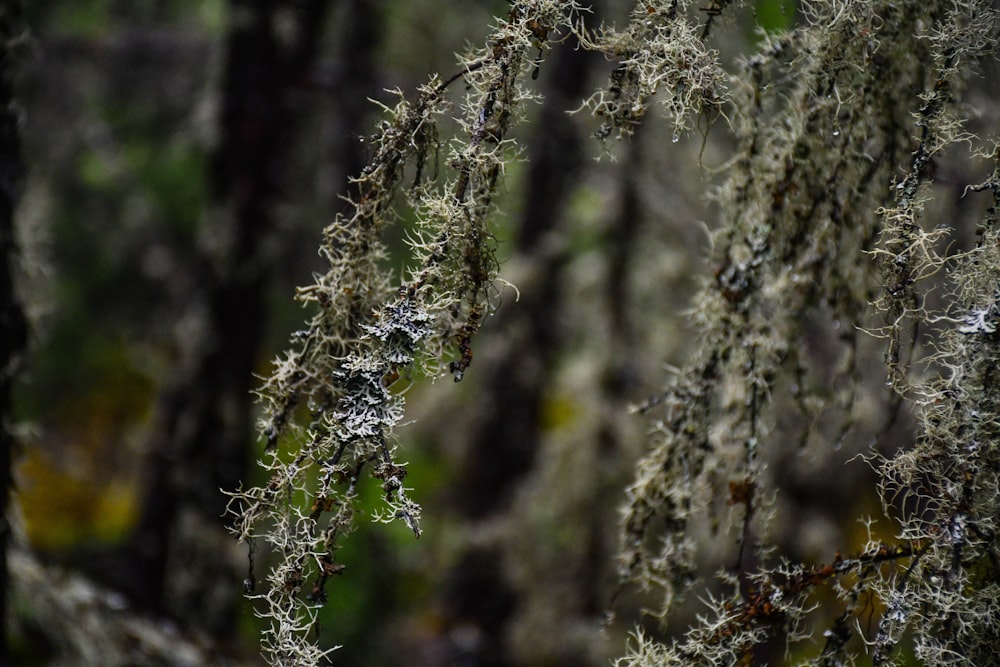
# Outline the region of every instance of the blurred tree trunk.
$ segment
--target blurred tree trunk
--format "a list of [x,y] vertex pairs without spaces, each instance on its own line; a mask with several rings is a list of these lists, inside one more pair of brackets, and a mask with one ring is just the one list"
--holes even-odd
[[11,537],[8,508],[12,490],[12,465],[16,443],[12,430],[12,385],[17,361],[26,344],[26,327],[22,309],[15,293],[13,278],[16,255],[16,242],[14,215],[23,174],[18,119],[15,111],[12,78],[12,64],[14,45],[22,29],[19,2],[9,0],[0,5],[0,666],[9,662],[7,639],[8,548]]
[[[273,207],[281,185],[297,119],[307,98],[328,3],[324,0],[293,2],[234,0],[230,3],[231,26],[222,85],[220,140],[210,174],[215,211],[209,215],[207,232],[217,243],[205,256],[201,293],[192,304],[203,328],[195,340],[181,341],[186,357],[160,400],[150,447],[155,463],[139,525],[131,544],[131,570],[123,587],[143,607],[199,620],[203,628],[220,636],[232,635],[241,589],[231,561],[223,557],[233,549],[220,527],[225,501],[219,489],[234,489],[245,475],[252,435],[250,390],[265,315],[263,302],[269,262],[262,252],[262,239],[273,229]],[[295,17],[291,32],[277,22],[287,16]]]
[[345,203],[341,198],[346,192],[353,197],[355,190],[348,180],[361,173],[365,160],[357,138],[364,134],[365,124],[374,107],[369,100],[372,93],[384,88],[375,81],[380,33],[385,3],[381,0],[341,0],[338,5],[340,11],[338,47],[333,67],[319,83],[336,96],[337,103],[330,120],[332,127],[330,152],[334,156],[335,210],[344,208]]
[[459,506],[469,519],[480,519],[504,509],[517,485],[531,469],[539,445],[541,404],[558,350],[557,317],[560,308],[562,269],[566,258],[561,250],[548,242],[563,220],[568,197],[577,181],[583,159],[582,138],[575,124],[567,121],[566,110],[579,104],[593,59],[582,50],[561,47],[544,67],[551,68],[551,83],[528,149],[529,161],[523,213],[518,224],[516,250],[533,265],[538,287],[519,301],[518,307],[508,312],[508,329],[519,333],[505,342],[510,357],[491,369],[486,384],[490,396],[482,403],[503,409],[483,410],[483,418],[476,424],[459,483]]
[[[478,399],[466,454],[459,473],[453,504],[470,522],[487,522],[509,511],[515,494],[535,467],[544,439],[544,405],[549,396],[560,351],[560,322],[566,295],[564,280],[570,251],[559,238],[569,200],[585,166],[584,137],[576,123],[569,120],[565,111],[579,105],[595,61],[592,55],[565,45],[541,66],[546,101],[528,144],[529,167],[525,182],[524,206],[516,234],[516,254],[532,267],[517,306],[504,312],[502,351],[484,370],[483,393]],[[510,547],[501,540],[471,545],[460,557],[443,587],[443,606],[451,636],[476,638],[448,648],[456,664],[483,667],[499,667],[520,662],[510,644],[510,627],[532,593],[504,576]]]

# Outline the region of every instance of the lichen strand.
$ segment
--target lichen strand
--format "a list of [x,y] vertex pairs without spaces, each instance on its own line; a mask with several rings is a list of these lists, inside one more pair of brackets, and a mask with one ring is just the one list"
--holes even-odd
[[[649,456],[656,469],[701,480],[693,483],[680,479],[665,482],[663,473],[639,478],[631,490],[632,507],[626,521],[630,534],[648,507],[661,507],[662,484],[676,495],[679,488],[716,494],[721,490],[703,485],[709,467],[730,482],[753,476],[756,443],[767,433],[766,400],[779,375],[809,363],[800,357],[801,326],[817,303],[824,302],[835,318],[848,322],[860,321],[875,285],[861,251],[874,239],[876,219],[871,214],[882,194],[874,183],[889,181],[889,166],[897,151],[899,128],[890,121],[875,134],[868,119],[892,117],[888,108],[895,100],[871,93],[890,76],[904,87],[916,74],[901,69],[892,57],[882,57],[863,70],[839,65],[844,60],[864,58],[878,48],[876,35],[856,38],[872,26],[873,16],[858,5],[855,12],[813,16],[814,23],[768,42],[760,53],[744,61],[733,82],[731,119],[740,145],[727,180],[714,196],[725,224],[716,232],[714,269],[694,301],[693,321],[702,338],[700,356],[660,399],[668,411]],[[683,465],[664,466],[665,451],[683,451]],[[687,526],[682,512],[670,517],[679,541]],[[746,451],[737,458],[710,453],[715,449]],[[643,554],[628,549],[628,562],[642,562]],[[853,104],[866,99],[862,111]],[[690,443],[691,433],[701,442]]]
[[[990,192],[993,201],[980,225],[980,239],[975,248],[950,258],[951,307],[948,313],[934,314],[922,309],[911,314],[931,326],[938,325],[938,344],[932,360],[944,371],[938,376],[906,383],[913,396],[921,432],[914,448],[879,462],[882,479],[882,494],[887,504],[909,508],[901,517],[901,537],[909,542],[925,544],[925,554],[905,581],[880,581],[882,598],[901,600],[899,614],[883,618],[875,644],[875,664],[891,664],[891,651],[907,628],[913,633],[917,655],[927,664],[990,664],[998,659],[995,639],[1000,631],[1000,586],[997,575],[1000,570],[1000,542],[997,535],[997,518],[1000,514],[1000,455],[995,444],[1000,428],[1000,337],[995,333],[1000,280],[1000,232],[996,213],[1000,198],[1000,161],[988,180],[974,189]],[[1000,158],[1000,152],[993,150],[993,160]]]
[[[265,486],[231,492],[235,535],[252,543],[247,591],[262,602],[257,613],[269,623],[261,644],[271,665],[315,665],[331,651],[313,643],[317,609],[326,601],[328,580],[343,569],[335,554],[355,523],[354,499],[366,476],[379,480],[386,501],[374,518],[380,521],[400,521],[420,536],[420,507],[407,495],[405,466],[397,461],[394,433],[403,416],[403,396],[392,387],[403,376],[435,375],[447,367],[459,381],[472,360],[472,338],[494,304],[497,263],[487,221],[504,166],[516,152],[507,134],[531,95],[520,83],[534,68],[536,53],[548,37],[571,25],[575,3],[555,0],[515,1],[508,16],[497,23],[487,47],[463,60],[461,75],[445,80],[433,76],[412,103],[401,98],[369,141],[373,157],[355,180],[348,213],[337,218],[325,231],[321,251],[330,268],[296,293],[300,302],[317,309],[307,328],[293,336],[291,345],[259,392],[264,409],[259,431],[267,443],[261,464],[271,477]],[[419,222],[410,236],[411,257],[406,281],[394,286],[380,234],[399,214],[392,208],[405,173],[416,175],[404,198]],[[462,133],[449,142],[445,163],[433,169],[440,147],[436,119],[449,111],[448,86],[461,78],[468,88],[458,120]],[[264,538],[278,559],[267,577],[266,592],[255,594],[256,538]]]
[[[955,114],[964,71],[976,57],[995,50],[997,17],[984,6],[954,6],[926,37],[932,46],[934,68],[917,113],[918,141],[905,174],[894,188],[894,201],[881,209],[883,229],[876,252],[882,267],[885,291],[877,304],[888,324],[878,332],[887,338],[889,379],[896,391],[910,399],[920,428],[914,447],[889,458],[875,458],[887,512],[899,507],[900,539],[925,545],[922,557],[915,561],[904,578],[876,581],[880,596],[890,604],[890,612],[883,616],[873,643],[873,665],[893,664],[893,650],[907,633],[912,637],[915,653],[926,665],[989,664],[999,659],[995,639],[1000,629],[999,583],[1000,547],[995,523],[1000,509],[1000,457],[994,444],[1000,430],[999,349],[995,323],[1000,273],[997,220],[1000,167],[984,182],[966,191],[989,192],[993,199],[978,229],[979,241],[971,251],[947,255],[939,240],[950,231],[947,225],[926,224],[932,158],[955,145],[974,141]],[[924,361],[940,372],[920,375],[900,353],[916,346],[903,335],[919,329],[932,338]],[[934,312],[927,296],[943,282],[932,278],[947,272],[945,312]],[[985,155],[995,162],[1000,155],[995,147]]]
[[[816,634],[805,619],[812,587],[834,583],[813,578],[793,595],[789,583],[806,570],[787,564],[768,569],[774,558],[765,542],[772,488],[761,456],[785,444],[771,438],[775,421],[771,396],[781,378],[797,379],[809,364],[803,324],[816,315],[861,327],[871,302],[888,317],[889,367],[899,388],[918,400],[924,432],[914,451],[883,463],[886,493],[923,487],[921,508],[934,510],[907,523],[899,548],[874,542],[856,559],[856,583],[842,591],[848,608],[817,665],[850,661],[840,636],[854,636],[849,617],[863,591],[875,590],[887,604],[914,586],[938,586],[935,609],[885,615],[885,637],[877,641],[888,659],[898,634],[919,616],[918,649],[933,664],[947,664],[946,655],[986,655],[973,637],[994,637],[998,605],[969,587],[975,571],[996,567],[996,459],[982,463],[988,437],[996,435],[995,360],[996,274],[985,246],[960,260],[976,266],[955,274],[963,312],[948,316],[959,325],[942,339],[935,361],[952,372],[937,384],[914,383],[898,360],[905,321],[941,322],[925,310],[917,287],[946,264],[937,253],[942,230],[924,232],[918,223],[930,157],[967,138],[956,118],[961,77],[996,43],[996,19],[988,3],[815,2],[803,4],[804,26],[766,39],[758,53],[744,60],[730,83],[726,113],[739,145],[724,183],[714,195],[723,223],[714,236],[713,272],[695,298],[692,319],[701,341],[689,365],[674,376],[666,390],[643,407],[656,417],[650,447],[630,488],[623,524],[622,580],[663,589],[663,615],[694,577],[696,557],[689,524],[722,497],[730,507],[738,554],[725,579],[732,585],[732,598],[710,602],[716,616],[699,620],[684,637],[664,646],[642,638],[621,665],[684,664],[715,665],[744,664],[767,638],[783,637],[789,642]],[[815,395],[850,410],[856,388]],[[911,160],[909,173],[893,188],[897,164]],[[681,10],[684,3],[639,3],[648,8]],[[913,118],[899,111],[913,109],[919,134],[913,143]],[[743,570],[746,562],[758,563],[758,575]],[[969,515],[973,506],[986,508],[985,516]],[[668,59],[643,71],[671,66]],[[877,568],[869,559],[884,552]],[[973,608],[991,612],[976,619]],[[841,339],[853,349],[854,335]]]
[[[729,75],[711,45],[718,15],[738,12],[742,3],[641,0],[623,29],[584,30],[575,2],[555,0],[515,0],[484,48],[467,56],[457,77],[432,77],[412,103],[401,98],[371,140],[372,160],[356,181],[350,209],[326,230],[321,251],[330,268],[297,296],[316,313],[262,386],[265,486],[232,492],[236,535],[252,544],[247,590],[255,589],[255,538],[263,537],[275,556],[259,611],[266,620],[265,653],[272,665],[315,665],[329,650],[314,645],[310,635],[329,580],[343,569],[336,552],[356,522],[354,500],[362,483],[377,478],[386,499],[375,519],[402,522],[419,536],[420,507],[409,498],[394,438],[405,408],[396,381],[450,372],[456,381],[471,367],[474,335],[496,304],[497,261],[487,220],[505,167],[518,153],[508,134],[532,94],[524,85],[555,35],[572,29],[581,45],[616,61],[608,86],[584,103],[603,122],[600,137],[629,135],[658,99],[677,135],[706,120],[733,133],[735,152],[712,199],[721,223],[713,234],[712,268],[701,282],[690,317],[699,342],[688,363],[641,410],[653,417],[649,447],[628,490],[622,525],[621,581],[660,591],[664,616],[700,573],[695,516],[734,541],[709,611],[683,635],[661,644],[640,635],[620,666],[752,664],[763,644],[823,636],[827,641],[809,665],[852,664],[863,641],[877,664],[891,664],[904,636],[927,664],[996,663],[998,544],[998,361],[1000,238],[996,217],[1000,170],[968,191],[993,197],[976,249],[948,256],[941,243],[948,221],[925,221],[935,157],[972,137],[962,129],[960,95],[972,66],[997,45],[997,16],[986,0],[800,2],[802,23],[792,31],[768,36]],[[886,512],[903,527],[894,544],[873,537],[850,557],[833,552],[824,565],[793,563],[776,554],[769,534],[777,485],[767,465],[807,439],[780,431],[776,392],[785,390],[810,424],[823,404],[838,406],[844,425],[818,434],[834,449],[852,423],[859,382],[857,331],[866,326],[887,341],[888,381],[899,399],[911,403],[919,429],[914,445],[887,459],[872,455]],[[415,220],[404,278],[397,284],[380,237],[402,199]],[[840,382],[817,381],[805,322],[831,322],[829,338],[844,349]],[[449,83],[462,79],[468,91],[458,108],[459,137],[441,140],[436,120],[450,111]],[[819,588],[831,589],[843,608],[832,624],[811,615]],[[951,298],[944,312],[930,312],[927,294],[948,284]],[[927,361],[928,373],[916,374],[914,361]],[[416,176],[398,198],[404,174]],[[886,324],[871,327],[872,309]],[[727,506],[725,525],[714,509]]]
[[676,135],[692,128],[692,119],[702,114],[713,118],[721,108],[726,96],[726,72],[720,65],[717,52],[707,47],[702,38],[706,30],[691,14],[695,3],[685,0],[651,0],[636,3],[626,29],[619,31],[605,26],[592,38],[584,42],[587,48],[601,52],[617,63],[607,87],[596,92],[585,102],[585,106],[604,121],[597,134],[600,138],[628,136],[641,123],[654,96],[673,123]]

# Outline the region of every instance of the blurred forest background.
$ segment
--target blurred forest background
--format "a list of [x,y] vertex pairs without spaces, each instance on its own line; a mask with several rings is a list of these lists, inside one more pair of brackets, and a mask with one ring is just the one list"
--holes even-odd
[[[323,268],[315,247],[367,157],[362,137],[374,130],[394,87],[409,95],[431,72],[456,73],[455,53],[482,42],[494,17],[507,12],[505,0],[74,0],[30,0],[22,10],[26,32],[15,46],[16,96],[26,174],[16,221],[22,268],[16,283],[30,323],[29,346],[12,399],[17,427],[15,548],[10,552],[9,653],[15,665],[258,665],[256,621],[243,593],[247,551],[225,532],[223,490],[259,478],[252,390],[307,315],[292,302],[294,290]],[[424,518],[424,536],[416,542],[403,526],[362,525],[341,552],[346,572],[332,584],[322,623],[339,665],[601,665],[620,653],[643,603],[635,591],[615,597],[618,508],[643,445],[644,420],[628,410],[658,389],[669,364],[679,364],[696,334],[684,325],[695,275],[707,273],[709,209],[703,194],[731,150],[723,133],[681,137],[652,117],[631,141],[605,146],[593,138],[598,123],[585,113],[569,115],[608,76],[611,64],[566,44],[552,50],[534,83],[545,100],[515,132],[526,159],[507,168],[495,219],[502,278],[515,285],[477,339],[475,361],[460,385],[447,378],[412,388],[400,444]],[[835,548],[864,542],[863,528],[842,519],[878,511],[868,468],[861,462],[829,474],[829,455],[802,449],[803,455],[773,464],[795,521],[782,543],[799,558],[829,559]],[[795,20],[795,0],[758,0],[742,10],[752,19],[723,25],[712,42],[727,58],[754,48],[757,29],[778,29]],[[860,451],[877,428],[889,390],[875,387],[844,448]],[[632,3],[592,2],[596,20],[620,21]],[[813,356],[838,364],[836,340],[817,332]],[[393,242],[401,248],[407,221],[402,219]],[[906,432],[905,414],[892,428]]]

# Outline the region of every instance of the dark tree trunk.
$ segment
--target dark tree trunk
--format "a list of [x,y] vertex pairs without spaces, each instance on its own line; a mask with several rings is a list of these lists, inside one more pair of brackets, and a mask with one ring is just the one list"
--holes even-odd
[[[542,405],[552,381],[559,348],[559,315],[562,309],[565,250],[550,242],[564,220],[565,205],[583,166],[583,136],[573,122],[567,122],[566,111],[579,103],[594,59],[582,51],[564,47],[542,66],[542,81],[550,81],[545,92],[546,101],[528,147],[529,162],[524,209],[517,231],[516,250],[536,266],[538,273],[515,307],[506,312],[504,327],[507,332],[502,359],[486,370],[485,391],[469,443],[469,449],[462,466],[454,504],[472,521],[487,520],[506,511],[515,492],[534,467],[542,433]],[[504,546],[498,544],[491,547],[472,546],[449,575],[443,604],[453,627],[474,627],[480,640],[472,646],[453,647],[456,663],[478,667],[499,667],[513,663],[506,643],[507,627],[517,610],[522,591],[503,578]]]
[[14,96],[12,82],[13,43],[22,29],[19,2],[9,1],[0,6],[0,665],[7,665],[9,660],[6,628],[7,620],[8,567],[7,558],[11,535],[8,513],[9,500],[13,490],[12,467],[16,444],[12,430],[12,385],[18,360],[26,344],[26,325],[21,305],[15,294],[13,279],[16,250],[14,215],[23,174],[18,119],[14,109]]
[[[184,571],[196,564],[171,561],[179,545],[200,541],[197,534],[180,534],[192,521],[219,528],[226,501],[219,489],[235,489],[245,473],[251,441],[251,390],[265,313],[263,304],[268,262],[261,252],[261,240],[273,228],[273,205],[280,190],[298,116],[310,85],[321,32],[327,11],[326,0],[291,3],[232,0],[230,10],[233,22],[227,45],[227,62],[222,81],[221,140],[211,166],[210,178],[217,215],[212,215],[210,224],[221,225],[227,243],[220,255],[206,258],[200,307],[203,313],[203,331],[174,380],[161,397],[150,450],[156,460],[140,523],[132,541],[133,563],[125,586],[136,602],[153,610],[196,615],[220,637],[232,633],[241,589],[231,575],[218,578]],[[291,38],[277,32],[276,12],[294,7],[295,23]],[[207,605],[205,597],[220,602]]]
[[557,351],[557,316],[561,299],[560,286],[564,257],[544,241],[558,228],[568,197],[582,164],[582,138],[574,123],[567,122],[566,110],[577,105],[588,79],[588,74],[593,58],[581,50],[562,48],[543,67],[551,69],[551,82],[536,130],[528,147],[529,162],[524,209],[517,233],[517,250],[537,264],[540,277],[536,289],[525,295],[508,315],[521,321],[507,323],[508,330],[523,332],[524,340],[508,341],[510,357],[490,371],[491,375],[486,384],[492,397],[483,403],[494,408],[485,411],[471,439],[470,451],[462,469],[459,505],[469,518],[480,518],[504,509],[519,481],[532,469],[540,432],[540,409]]
[[382,21],[385,13],[384,0],[345,0],[339,5],[342,17],[339,23],[338,48],[334,68],[326,74],[326,80],[321,82],[338,100],[333,112],[330,150],[334,158],[334,168],[341,171],[334,174],[336,200],[333,205],[338,209],[343,208],[345,203],[340,198],[345,192],[352,197],[356,193],[348,179],[361,173],[366,161],[358,140],[373,108],[369,98],[384,87],[376,79],[378,49],[381,43]]

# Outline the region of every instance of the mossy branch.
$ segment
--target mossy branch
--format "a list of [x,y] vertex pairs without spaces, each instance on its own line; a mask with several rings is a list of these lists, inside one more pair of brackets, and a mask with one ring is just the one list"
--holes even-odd
[[[326,228],[320,252],[330,269],[297,292],[297,300],[317,310],[306,329],[293,335],[292,344],[259,391],[265,412],[259,428],[266,444],[261,466],[271,475],[266,486],[230,492],[235,535],[246,542],[264,538],[278,560],[269,573],[259,613],[269,624],[262,641],[265,656],[273,665],[315,665],[332,651],[315,644],[316,611],[326,600],[329,579],[344,570],[335,555],[355,524],[354,501],[365,476],[380,480],[385,506],[375,514],[376,521],[401,521],[420,537],[420,507],[407,495],[405,465],[397,461],[395,433],[403,417],[404,398],[392,386],[403,376],[435,375],[446,366],[459,381],[472,360],[471,340],[494,305],[497,264],[487,221],[505,163],[515,151],[507,135],[531,94],[520,83],[535,63],[529,52],[551,32],[569,25],[573,2],[515,1],[509,15],[497,23],[487,46],[463,61],[461,74],[443,80],[435,75],[419,90],[415,103],[401,98],[368,142],[373,156],[355,182],[349,210]],[[394,200],[409,169],[416,177],[404,195],[418,222],[410,238],[412,257],[408,280],[394,287],[391,270],[386,269],[382,231],[396,220]],[[461,78],[469,90],[457,119],[463,134],[448,142],[444,169],[427,170],[442,148],[436,119],[449,112],[448,86]],[[252,559],[247,589],[256,585]],[[251,558],[262,559],[251,545]]]

